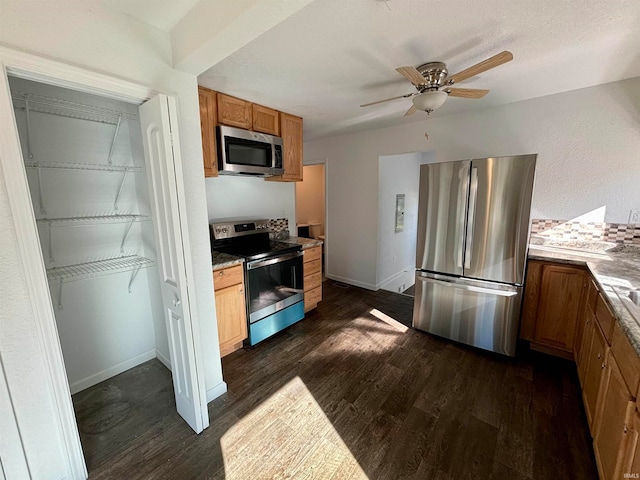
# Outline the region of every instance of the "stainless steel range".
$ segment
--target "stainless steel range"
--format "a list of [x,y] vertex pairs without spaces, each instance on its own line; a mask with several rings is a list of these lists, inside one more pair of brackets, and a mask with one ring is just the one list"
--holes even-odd
[[244,257],[245,292],[248,327],[248,338],[246,342],[252,346],[302,319],[304,315],[303,264],[301,246],[269,239],[269,220],[219,221],[210,225],[212,249],[219,252]]

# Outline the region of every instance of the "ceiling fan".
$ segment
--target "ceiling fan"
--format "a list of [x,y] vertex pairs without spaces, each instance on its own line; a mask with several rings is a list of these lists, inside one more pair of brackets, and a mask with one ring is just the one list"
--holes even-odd
[[415,86],[417,92],[398,96],[361,105],[359,106],[364,107],[402,98],[412,98],[413,105],[405,114],[405,116],[413,114],[418,110],[424,111],[429,114],[444,104],[448,96],[464,98],[477,99],[484,97],[489,91],[482,89],[452,88],[453,85],[510,61],[514,58],[510,51],[504,51],[449,77],[446,64],[442,62],[429,62],[415,68],[409,66],[396,68],[397,72],[401,74]]

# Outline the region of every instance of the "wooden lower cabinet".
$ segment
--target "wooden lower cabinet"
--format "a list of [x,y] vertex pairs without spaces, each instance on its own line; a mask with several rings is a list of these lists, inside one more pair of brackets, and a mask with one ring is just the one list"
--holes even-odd
[[305,313],[317,307],[317,305],[322,299],[322,246],[308,248],[304,252],[303,262],[304,288],[304,309]]
[[601,383],[606,365],[605,360],[609,353],[609,347],[603,334],[597,323],[593,322],[591,326],[592,332],[589,334],[592,339],[588,347],[587,361],[584,384],[583,385],[583,399],[589,425],[592,435],[594,434],[595,421]]
[[574,353],[575,360],[578,368],[578,374],[580,382],[584,389],[584,386],[589,355],[593,335],[595,331],[593,327],[596,321],[595,316],[591,309],[587,308],[583,317],[580,328],[581,332],[579,344]]
[[583,318],[587,283],[584,268],[545,262],[529,261],[524,297],[520,338],[530,341],[532,348],[555,354],[568,358],[573,358],[575,335],[579,322]]
[[214,283],[217,323],[221,356],[223,357],[242,347],[242,341],[247,338],[247,329],[244,280],[242,266],[236,266],[214,271]]
[[628,442],[627,436],[630,432],[635,411],[635,400],[626,385],[614,356],[608,355],[604,371],[601,392],[601,399],[598,410],[594,440],[594,451],[601,480],[610,480],[623,478],[623,469],[627,455],[624,448]]
[[630,424],[625,432],[624,445],[624,453],[620,463],[620,471],[622,478],[640,478],[640,413],[637,408],[633,413]]

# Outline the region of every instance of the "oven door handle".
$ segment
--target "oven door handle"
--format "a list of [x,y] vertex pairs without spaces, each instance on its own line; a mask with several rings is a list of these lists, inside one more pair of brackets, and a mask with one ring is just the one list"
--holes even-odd
[[300,252],[296,252],[280,256],[268,258],[266,259],[253,261],[247,263],[247,269],[250,270],[267,266],[275,264],[289,260],[294,258],[303,256],[303,251],[298,251]]

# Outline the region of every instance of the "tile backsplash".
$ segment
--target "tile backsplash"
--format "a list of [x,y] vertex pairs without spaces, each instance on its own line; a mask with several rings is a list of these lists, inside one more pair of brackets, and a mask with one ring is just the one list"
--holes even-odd
[[272,238],[279,239],[288,238],[290,234],[289,233],[289,227],[287,218],[282,218],[278,219],[270,219],[270,230]]
[[628,224],[600,223],[583,223],[570,221],[543,219],[532,219],[531,233],[537,235],[550,238],[565,240],[596,241],[617,243],[620,244],[640,244],[640,225]]

